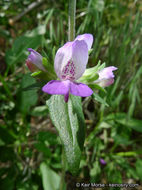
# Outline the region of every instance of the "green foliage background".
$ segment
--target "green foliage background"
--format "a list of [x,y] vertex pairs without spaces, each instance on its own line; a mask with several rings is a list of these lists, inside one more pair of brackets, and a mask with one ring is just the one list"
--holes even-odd
[[[76,25],[76,34],[88,33],[92,33],[94,37],[93,51],[90,56],[88,67],[95,66],[99,60],[106,63],[107,66],[112,65],[118,67],[114,84],[106,88],[107,94],[98,90],[97,95],[82,100],[83,110],[85,116],[86,130],[86,138],[79,172],[76,178],[66,171],[65,184],[65,189],[75,189],[75,182],[116,183],[136,183],[140,184],[142,180],[142,117],[142,49],[142,2],[139,0],[89,0],[87,1],[81,0],[77,2]],[[12,24],[9,20],[24,11],[34,1],[26,0],[22,1],[14,0],[12,1],[0,0],[0,107],[0,190],[40,190],[59,189],[60,177],[62,171],[61,156],[61,143],[57,133],[49,117],[48,107],[44,104],[50,96],[42,93],[38,86],[31,90],[25,92],[23,89],[30,85],[34,84],[36,80],[30,76],[29,72],[25,65],[25,60],[28,55],[27,48],[32,48],[38,50],[42,55],[47,57],[49,63],[53,66],[56,50],[67,41],[68,21],[68,1],[62,0],[57,1],[47,0]],[[106,165],[100,165],[99,158],[103,158],[107,163]]]

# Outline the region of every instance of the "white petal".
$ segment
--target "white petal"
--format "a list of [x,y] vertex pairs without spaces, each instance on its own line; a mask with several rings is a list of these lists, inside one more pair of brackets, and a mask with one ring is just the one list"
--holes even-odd
[[72,60],[74,65],[75,75],[75,80],[79,79],[85,71],[88,60],[88,48],[86,43],[84,42],[86,41],[80,40],[81,41],[78,40],[74,41],[74,42],[72,46]]
[[87,43],[88,49],[89,51],[91,49],[93,41],[93,35],[91,34],[86,34],[88,33],[82,35],[78,35],[75,39],[76,40],[83,40]]
[[57,75],[61,80],[62,78],[62,71],[65,66],[71,58],[72,54],[72,43],[74,42],[67,42],[63,47],[59,48],[56,54],[54,62],[54,68]]

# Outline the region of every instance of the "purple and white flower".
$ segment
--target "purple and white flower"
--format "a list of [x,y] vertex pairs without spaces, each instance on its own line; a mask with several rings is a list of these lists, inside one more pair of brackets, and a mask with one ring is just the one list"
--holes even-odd
[[62,47],[58,49],[58,50],[55,57],[54,64],[54,68],[57,75],[60,80],[53,80],[47,83],[42,89],[45,92],[49,94],[62,95],[64,95],[64,98],[65,102],[68,102],[69,96],[70,93],[76,96],[86,97],[92,95],[93,91],[86,85],[82,83],[77,83],[76,80],[77,80],[82,76],[85,71],[88,60],[88,52],[91,48],[93,41],[93,36],[90,34],[84,34],[76,37],[74,41],[68,42]]
[[44,71],[45,72],[46,71],[42,64],[42,56],[37,52],[31,48],[28,48],[29,53],[30,51],[30,56],[29,54],[27,61],[26,59],[26,64],[30,71],[34,72],[35,71],[38,69]]
[[113,71],[117,70],[117,68],[113,66],[108,66],[110,67],[107,67],[99,71],[98,72],[99,78],[94,82],[96,83],[102,87],[106,87],[114,83],[114,77],[115,77],[113,73]]

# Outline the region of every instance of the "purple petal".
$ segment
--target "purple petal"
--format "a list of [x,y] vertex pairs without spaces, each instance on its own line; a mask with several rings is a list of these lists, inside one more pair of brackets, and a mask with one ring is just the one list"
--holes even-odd
[[39,69],[32,63],[32,62],[27,59],[26,62],[26,64],[28,68],[31,72],[34,72]]
[[46,92],[45,93],[57,95],[64,95],[64,99],[66,103],[67,101],[68,103],[69,95],[70,81],[69,80],[63,81],[53,80],[49,82],[44,86],[43,85],[42,91]]
[[104,159],[100,158],[100,162],[102,165],[106,165],[106,161]]
[[117,68],[113,66],[109,66],[111,67],[107,67],[99,71],[98,72],[99,76],[98,80],[95,81],[96,84],[97,82],[100,86],[105,87],[110,85],[113,84],[114,80],[114,76],[115,77],[113,73],[113,71],[117,70]]
[[88,60],[88,48],[86,43],[84,42],[86,41],[80,40],[82,41],[77,40],[76,39],[72,45],[72,59],[74,66],[75,76],[74,74],[75,80],[76,80],[80,78],[85,71]]
[[107,67],[103,69],[98,72],[100,81],[102,79],[107,79],[114,78],[114,75],[112,71],[117,70],[117,68],[113,66],[109,66],[111,67]]
[[78,83],[72,82],[70,84],[70,93],[76,96],[79,96],[84,97],[91,96],[93,93],[93,91],[86,85],[82,83]]
[[28,50],[30,53],[30,55],[29,55],[27,60],[33,64],[41,70],[45,71],[45,69],[42,64],[42,56],[37,52],[31,48],[28,48]]
[[87,43],[88,49],[89,50],[90,50],[93,42],[93,35],[91,34],[82,34],[84,35],[79,35],[74,39],[77,40],[83,40]]
[[63,81],[55,80],[53,80],[47,83],[47,84],[42,87],[42,91],[46,92],[44,93],[59,95],[63,95],[68,94],[70,86],[70,82],[69,80]]

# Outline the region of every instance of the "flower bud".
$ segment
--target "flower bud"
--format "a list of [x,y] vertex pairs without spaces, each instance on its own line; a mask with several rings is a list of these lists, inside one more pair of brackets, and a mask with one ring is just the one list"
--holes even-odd
[[42,64],[42,56],[37,52],[31,48],[28,48],[29,53],[30,51],[30,56],[29,54],[27,61],[26,59],[26,64],[30,71],[33,72],[37,70],[41,70],[45,72],[46,71],[43,65]]

